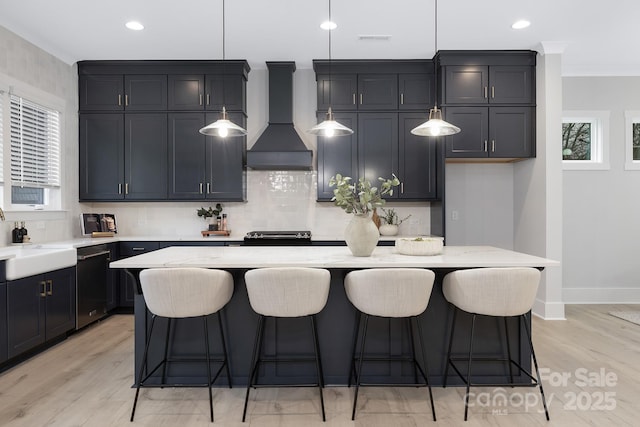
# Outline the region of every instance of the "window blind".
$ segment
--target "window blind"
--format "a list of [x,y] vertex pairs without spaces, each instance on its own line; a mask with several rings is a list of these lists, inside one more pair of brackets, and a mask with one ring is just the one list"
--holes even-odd
[[42,106],[15,95],[10,95],[10,114],[11,174],[12,186],[21,186],[41,188],[60,187],[60,141],[59,112]]

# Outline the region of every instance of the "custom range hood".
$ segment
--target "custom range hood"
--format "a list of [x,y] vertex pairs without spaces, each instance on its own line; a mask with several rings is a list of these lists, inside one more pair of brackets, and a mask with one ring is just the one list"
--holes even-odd
[[269,74],[269,122],[267,127],[254,144],[247,152],[247,166],[252,169],[265,170],[312,170],[312,151],[308,149],[294,128],[292,119],[293,115],[293,73],[296,69],[294,61],[286,62],[266,62]]

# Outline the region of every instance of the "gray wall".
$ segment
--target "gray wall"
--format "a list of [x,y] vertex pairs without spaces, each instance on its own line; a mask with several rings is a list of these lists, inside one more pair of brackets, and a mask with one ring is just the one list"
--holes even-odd
[[566,303],[640,302],[640,265],[638,258],[640,247],[640,170],[624,170],[625,156],[625,110],[640,110],[640,77],[564,77],[563,82],[563,106],[565,110],[610,111],[609,137],[611,169],[599,171],[563,171],[563,229],[564,251],[563,295]]

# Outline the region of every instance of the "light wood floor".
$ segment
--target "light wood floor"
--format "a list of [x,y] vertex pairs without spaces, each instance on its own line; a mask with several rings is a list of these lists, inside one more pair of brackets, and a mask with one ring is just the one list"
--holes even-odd
[[[508,404],[488,406],[484,395],[475,395],[467,424],[463,420],[463,390],[459,388],[434,388],[438,425],[445,426],[636,426],[640,425],[640,326],[608,315],[609,310],[640,309],[638,306],[567,306],[567,321],[545,321],[534,318],[534,342],[541,367],[548,369],[544,385],[550,406],[551,422],[546,422],[537,401],[539,395],[535,389],[519,388],[490,393],[490,399],[506,392]],[[134,391],[131,387],[133,371],[133,316],[117,315],[74,335],[59,345],[0,375],[0,426],[10,427],[61,426],[169,426],[192,427],[209,425],[207,389],[146,389],[142,391],[134,423],[128,423]],[[344,387],[327,387],[325,391],[327,422],[322,424],[318,411],[317,391],[313,389],[261,389],[252,394],[247,423],[241,423],[244,388],[214,389],[215,425],[230,426],[403,426],[421,426],[433,424],[424,388],[366,388],[361,391],[356,422],[350,420],[352,390]],[[522,404],[523,399],[535,405],[528,409]],[[559,380],[563,374],[571,376],[563,382]],[[582,385],[588,375],[592,383]],[[491,391],[487,389],[475,389],[479,393]]]

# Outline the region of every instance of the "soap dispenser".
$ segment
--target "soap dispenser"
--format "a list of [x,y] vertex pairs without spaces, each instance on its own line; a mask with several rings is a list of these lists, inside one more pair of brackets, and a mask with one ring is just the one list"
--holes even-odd
[[20,243],[22,239],[19,228],[18,227],[18,221],[14,222],[14,228],[12,231],[12,243]]

